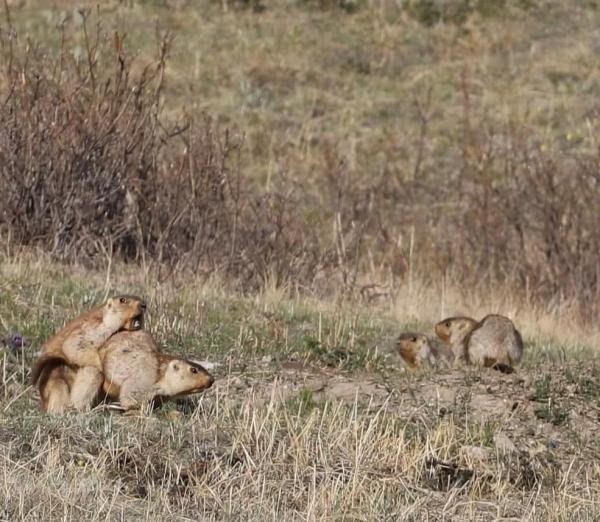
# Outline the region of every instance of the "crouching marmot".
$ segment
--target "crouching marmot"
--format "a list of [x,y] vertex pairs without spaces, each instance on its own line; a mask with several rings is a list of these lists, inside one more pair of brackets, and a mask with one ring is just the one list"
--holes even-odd
[[453,317],[445,319],[436,324],[435,329],[437,336],[452,349],[456,359],[461,359],[468,363],[485,367],[491,367],[506,373],[512,373],[514,365],[521,360],[523,352],[523,343],[521,335],[510,319],[501,315],[491,314],[486,316],[479,322],[471,318],[465,317]]
[[175,398],[199,392],[212,386],[214,379],[212,375],[200,365],[189,360],[171,356],[161,352],[152,336],[149,332],[140,330],[133,332],[120,332],[111,337],[101,348],[100,355],[103,365],[104,376],[103,391],[106,397],[118,401],[125,410],[139,409],[143,404],[156,399],[162,400]]

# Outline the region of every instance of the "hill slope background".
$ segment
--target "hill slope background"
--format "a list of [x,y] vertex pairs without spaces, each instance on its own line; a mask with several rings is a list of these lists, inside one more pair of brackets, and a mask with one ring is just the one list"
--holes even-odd
[[[4,339],[0,393],[0,519],[330,520],[596,520],[600,513],[598,342],[600,219],[598,120],[599,9],[595,2],[510,1],[310,2],[114,2],[99,6],[29,0],[11,8],[0,23],[1,59],[0,156],[0,333]],[[27,374],[42,343],[68,319],[115,291],[145,295],[149,305],[148,327],[166,350],[211,362],[217,383],[200,397],[133,419],[104,411],[61,417],[42,416]],[[432,334],[435,321],[460,312],[480,318],[490,311],[510,315],[524,335],[527,351],[518,373],[508,376],[468,368],[406,373],[392,349],[395,335],[410,328]],[[10,346],[17,332],[30,342],[23,351]]]

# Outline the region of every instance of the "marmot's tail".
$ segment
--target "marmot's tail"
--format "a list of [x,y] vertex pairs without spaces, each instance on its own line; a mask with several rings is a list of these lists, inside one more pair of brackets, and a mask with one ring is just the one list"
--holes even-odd
[[36,385],[42,376],[43,375],[47,376],[52,369],[58,366],[67,364],[67,361],[62,357],[54,355],[46,354],[47,355],[42,354],[39,358],[32,370],[32,384]]

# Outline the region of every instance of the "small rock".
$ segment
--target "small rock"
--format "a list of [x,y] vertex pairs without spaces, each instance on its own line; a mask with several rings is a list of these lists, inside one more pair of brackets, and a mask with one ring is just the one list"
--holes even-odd
[[423,400],[429,403],[433,402],[437,404],[442,404],[449,406],[455,402],[456,398],[456,390],[449,387],[436,384],[427,384],[419,386],[417,397],[421,396]]
[[507,435],[503,433],[496,433],[493,438],[495,446],[498,450],[503,451],[508,453],[512,453],[517,451],[517,449],[513,442],[509,439]]
[[327,384],[327,382],[323,379],[311,379],[313,380],[308,380],[304,385],[304,389],[307,391],[315,393],[324,390]]
[[290,360],[288,361],[283,361],[280,365],[281,369],[286,372],[291,372],[295,373],[306,369],[306,365],[301,361]]
[[206,361],[199,361],[193,360],[193,362],[196,362],[207,370],[211,370],[219,366],[219,364],[214,362]]
[[183,478],[198,477],[206,474],[209,470],[209,462],[205,461],[198,461],[190,463],[190,465],[182,468],[180,473]]
[[386,395],[388,393],[374,384],[366,381],[338,381],[340,382],[331,383],[326,392],[331,396],[348,401],[353,401],[356,396],[363,397],[378,397]]
[[236,376],[234,376],[227,380],[226,383],[227,385],[233,388],[239,389],[243,389],[248,387],[248,385],[246,381],[240,377]]
[[510,411],[506,402],[503,398],[495,395],[487,394],[475,394],[471,397],[470,406],[472,415],[478,418],[485,418],[502,416],[506,414]]
[[171,410],[166,413],[167,418],[171,421],[175,422],[181,419],[183,413],[177,410]]
[[490,450],[487,448],[479,446],[472,446],[469,445],[461,447],[460,451],[462,455],[472,460],[482,462],[488,460],[490,457]]

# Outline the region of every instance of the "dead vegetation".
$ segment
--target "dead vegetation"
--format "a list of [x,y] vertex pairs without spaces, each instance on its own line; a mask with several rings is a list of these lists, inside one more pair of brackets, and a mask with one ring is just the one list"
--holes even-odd
[[[334,518],[417,520],[487,520],[493,516],[523,520],[594,520],[599,511],[598,424],[597,407],[581,394],[579,379],[597,378],[597,370],[569,364],[573,372],[565,380],[564,367],[528,371],[527,377],[498,377],[496,373],[455,371],[439,375],[421,374],[412,380],[399,373],[388,374],[385,385],[378,377],[328,375],[326,369],[311,365],[288,371],[283,364],[254,360],[248,370],[223,373],[212,391],[184,405],[136,418],[127,418],[106,412],[64,417],[38,416],[30,392],[16,402],[2,398],[2,438],[0,470],[4,477],[0,500],[5,518],[119,520],[124,517],[150,520],[159,518],[260,520],[266,517],[290,520]],[[539,405],[551,400],[555,409],[568,412],[560,423],[538,415]],[[548,397],[527,393],[549,378],[553,390]]]
[[[3,67],[6,73],[5,98],[0,110],[1,182],[0,210],[2,233],[14,245],[39,246],[63,260],[119,259],[208,273],[217,270],[248,288],[258,288],[270,276],[282,282],[293,275],[298,284],[308,283],[317,268],[327,257],[314,233],[295,214],[298,203],[287,193],[258,194],[240,168],[238,136],[222,129],[207,115],[196,115],[168,124],[160,113],[164,68],[171,39],[164,35],[156,61],[137,76],[132,74],[131,60],[123,50],[124,35],[107,35],[97,26],[86,40],[82,56],[76,56],[63,44],[55,56],[18,38],[12,31],[2,31]],[[84,28],[89,13],[82,11]]]
[[[385,346],[407,325],[408,309],[421,319],[415,328],[431,333],[439,304],[420,293],[440,294],[415,282],[412,291],[392,302],[362,307],[288,295],[276,287],[260,295],[234,295],[220,283],[186,278],[156,284],[155,277],[132,266],[116,264],[110,274],[51,262],[49,254],[4,257],[0,266],[0,334],[8,340],[0,354],[0,504],[5,519],[120,520],[124,518],[145,519],[260,520],[266,517],[290,520],[336,518],[421,520],[444,518],[452,520],[486,520],[492,517],[562,521],[572,516],[591,521],[599,514],[600,471],[597,466],[600,392],[593,337],[583,347],[584,331],[565,346],[566,317],[555,317],[551,330],[539,330],[545,322],[525,311],[518,316],[518,325],[525,332],[526,354],[516,373],[507,376],[488,370],[464,369],[409,373]],[[148,327],[166,351],[210,362],[215,385],[199,397],[130,419],[106,410],[84,415],[49,416],[40,414],[37,393],[30,383],[30,368],[43,341],[61,324],[117,288],[128,288],[148,298]],[[446,307],[463,307],[448,292]]]
[[[599,210],[600,206],[599,153],[592,140],[598,114],[591,109],[586,120],[592,141],[581,138],[578,145],[550,146],[534,125],[516,122],[501,124],[478,107],[471,71],[465,66],[460,80],[459,133],[449,138],[431,123],[437,112],[434,83],[412,101],[418,124],[410,152],[410,172],[398,171],[390,155],[374,175],[363,175],[360,145],[351,156],[345,152],[347,143],[327,140],[321,164],[308,182],[293,174],[296,155],[282,160],[290,170],[265,187],[245,167],[247,148],[242,137],[244,129],[221,125],[210,115],[190,111],[176,118],[164,114],[164,98],[169,96],[166,71],[173,38],[159,33],[154,61],[141,62],[127,52],[127,35],[103,29],[101,16],[80,9],[81,43],[75,47],[68,45],[72,37],[63,23],[56,39],[62,43],[54,52],[22,37],[5,18],[2,31],[3,102],[0,108],[1,167],[0,226],[6,244],[41,247],[63,260],[82,260],[98,266],[113,257],[159,268],[205,274],[220,273],[234,286],[255,290],[267,284],[290,285],[324,294],[341,285],[347,295],[358,295],[369,283],[385,286],[384,297],[414,275],[433,280],[446,278],[469,288],[509,285],[527,301],[560,306],[566,302],[575,303],[585,320],[595,317],[600,296],[596,255],[600,249]],[[431,144],[449,139],[443,159]],[[395,155],[393,140],[382,154]]]

